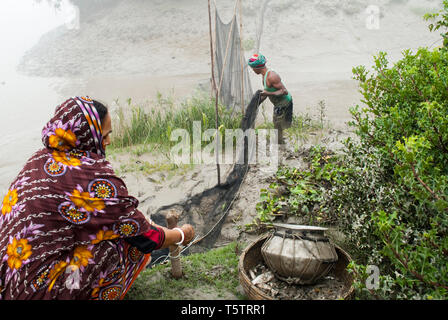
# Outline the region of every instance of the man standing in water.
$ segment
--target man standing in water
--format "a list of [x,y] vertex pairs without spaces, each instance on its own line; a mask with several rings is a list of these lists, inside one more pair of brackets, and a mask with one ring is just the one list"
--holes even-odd
[[263,80],[264,91],[260,94],[262,98],[260,103],[264,101],[268,96],[274,107],[273,118],[274,128],[278,130],[278,144],[285,144],[283,136],[283,130],[291,127],[293,111],[293,101],[291,96],[282,82],[280,76],[274,71],[266,67],[266,58],[260,54],[255,54],[249,59],[248,64],[256,74],[261,75]]

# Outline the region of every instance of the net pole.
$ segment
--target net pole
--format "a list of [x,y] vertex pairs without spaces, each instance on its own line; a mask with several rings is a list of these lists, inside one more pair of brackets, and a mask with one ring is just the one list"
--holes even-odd
[[216,83],[214,73],[214,53],[212,37],[211,9],[210,0],[208,0],[208,4],[209,26],[210,43],[211,61],[211,65],[212,79],[213,89],[215,92],[215,123],[217,132],[216,141],[216,151],[215,149],[216,157],[217,171],[218,185],[221,185],[221,178],[219,160],[219,126],[218,103],[218,91],[216,87]]
[[240,34],[239,32],[240,38],[240,53],[241,73],[241,105],[242,115],[243,117],[245,112],[244,103],[244,70],[243,53],[242,32],[243,28],[242,15],[242,0],[239,0],[239,6],[240,26]]

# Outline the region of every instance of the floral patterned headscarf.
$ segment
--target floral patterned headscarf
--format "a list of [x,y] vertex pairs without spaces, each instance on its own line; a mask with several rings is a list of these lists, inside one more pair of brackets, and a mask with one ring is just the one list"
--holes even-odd
[[88,97],[78,97],[68,100],[57,108],[54,117],[47,123],[42,132],[42,141],[46,147],[60,151],[68,151],[74,149],[97,153],[99,155],[104,156],[105,152],[102,146],[102,133],[101,120],[96,109],[93,104],[93,100]]
[[102,141],[101,120],[91,99],[87,97],[76,97],[68,100],[56,108],[54,116],[45,126],[42,132],[42,140],[45,147],[37,152],[28,160],[3,199],[0,217],[0,298],[17,299],[27,298],[48,299],[88,299],[92,298],[107,299],[122,298],[149,257],[127,244],[123,239],[143,234],[150,229],[150,224],[137,208],[138,200],[130,196],[123,181],[115,175],[110,163],[106,161]]

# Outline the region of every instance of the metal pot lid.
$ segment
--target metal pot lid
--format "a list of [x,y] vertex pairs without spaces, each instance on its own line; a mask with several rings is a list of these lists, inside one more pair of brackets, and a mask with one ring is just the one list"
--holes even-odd
[[280,228],[285,229],[297,231],[325,231],[329,229],[327,228],[319,227],[315,226],[299,225],[293,224],[273,223],[273,224],[276,228]]

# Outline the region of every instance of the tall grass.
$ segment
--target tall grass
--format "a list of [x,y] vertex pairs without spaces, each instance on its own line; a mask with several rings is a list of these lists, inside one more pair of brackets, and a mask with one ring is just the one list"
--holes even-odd
[[[150,108],[145,108],[140,105],[133,105],[129,98],[126,106],[119,106],[116,120],[114,121],[113,136],[111,144],[111,148],[122,148],[142,144],[158,144],[162,146],[169,147],[176,142],[170,142],[171,132],[176,129],[186,129],[192,138],[193,134],[193,121],[201,121],[202,131],[215,128],[215,100],[205,93],[198,92],[190,98],[176,106],[172,99],[168,98],[163,98],[161,94],[158,94],[156,103]],[[219,105],[218,109],[220,130],[239,128],[241,120],[241,113],[235,112],[234,114],[224,106]]]
[[[215,129],[215,100],[204,92],[197,92],[190,98],[176,104],[172,98],[158,94],[155,102],[149,107],[133,104],[131,99],[128,99],[125,105],[119,105],[113,125],[112,149],[121,149],[131,147],[140,148],[136,152],[144,153],[150,151],[165,152],[178,142],[169,140],[174,129],[184,129],[188,131],[191,140],[193,136],[193,122],[200,121],[202,133],[208,129]],[[313,117],[307,113],[294,114],[291,128],[285,130],[285,136],[290,138],[294,142],[306,142],[313,132],[322,132],[330,126],[326,116],[326,106],[325,101],[320,101],[315,109],[319,112]],[[242,117],[240,111],[233,112],[219,103],[218,108],[220,130],[221,134],[227,129],[239,129]],[[260,111],[264,121],[255,128],[257,129],[274,129],[273,123],[267,119],[266,111],[263,106]]]

